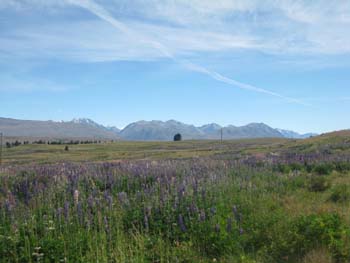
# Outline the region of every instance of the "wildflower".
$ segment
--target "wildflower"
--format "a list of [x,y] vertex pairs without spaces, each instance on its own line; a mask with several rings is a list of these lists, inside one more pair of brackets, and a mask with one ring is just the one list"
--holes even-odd
[[10,201],[6,199],[5,204],[5,211],[8,213],[6,214],[10,214],[12,210],[12,205]]
[[68,221],[69,217],[69,206],[70,206],[69,202],[65,202],[64,206],[63,213],[64,216],[66,221]]
[[203,222],[206,220],[206,215],[204,209],[202,209],[199,216],[200,221]]
[[56,211],[56,215],[59,221],[61,222],[61,220],[63,212],[63,208],[61,207],[59,207]]
[[113,198],[107,191],[104,193],[104,197],[107,203],[109,208],[111,209],[113,204]]
[[73,196],[74,201],[75,205],[77,205],[79,201],[79,191],[77,190],[75,190]]
[[145,213],[147,216],[151,216],[152,207],[148,206],[145,208]]
[[106,233],[108,233],[110,231],[109,226],[108,218],[105,216],[104,217],[104,225]]
[[83,222],[83,215],[84,217],[83,213],[82,206],[81,202],[78,202],[77,205],[77,213],[79,221],[82,225]]
[[183,216],[180,214],[178,217],[178,223],[182,232],[186,232],[187,230],[186,225],[185,227]]
[[238,214],[238,210],[236,205],[234,205],[233,204],[232,211],[234,215]]
[[119,192],[118,194],[118,198],[119,202],[123,205],[127,205],[129,203],[128,199],[127,194],[126,192]]
[[227,221],[226,231],[229,233],[232,232],[232,219],[230,218],[228,218]]
[[215,232],[218,233],[220,232],[220,226],[221,225],[217,224],[215,226]]
[[149,222],[148,217],[145,213],[144,218],[144,226],[147,232],[149,229]]
[[94,207],[94,200],[92,196],[89,196],[87,200],[88,206],[88,208],[92,211]]

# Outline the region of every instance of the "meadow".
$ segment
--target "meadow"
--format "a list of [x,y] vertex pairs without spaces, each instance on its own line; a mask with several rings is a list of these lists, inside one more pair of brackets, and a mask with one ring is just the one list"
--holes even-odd
[[64,151],[63,145],[23,145],[9,149],[5,149],[0,174],[0,262],[243,262],[350,262],[350,132],[338,132],[304,140],[264,139],[225,141],[144,142],[120,142],[70,146],[69,151]]

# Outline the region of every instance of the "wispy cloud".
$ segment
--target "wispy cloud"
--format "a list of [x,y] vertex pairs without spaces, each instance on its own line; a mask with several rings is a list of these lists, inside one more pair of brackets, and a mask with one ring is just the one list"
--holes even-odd
[[44,91],[57,92],[63,92],[72,88],[65,85],[61,85],[46,79],[40,78],[26,77],[21,75],[9,74],[0,74],[0,91],[5,92],[19,92],[23,93],[28,92]]
[[[20,14],[32,13],[33,10],[49,10],[57,15],[52,19],[41,12],[42,22],[39,15],[32,23],[18,25],[16,19],[10,20],[11,30],[0,30],[0,58],[14,57],[36,59],[34,60],[50,58],[73,61],[85,61],[89,62],[123,60],[155,60],[168,57],[180,63],[190,70],[205,74],[216,80],[247,90],[282,98],[294,103],[305,104],[301,101],[266,90],[233,80],[201,66],[188,61],[203,52],[225,54],[239,50],[250,50],[277,55],[282,54],[290,54],[298,56],[310,55],[321,57],[328,55],[350,54],[350,7],[349,3],[332,0],[309,1],[303,0],[287,0],[283,1],[271,0],[262,1],[256,0],[146,0],[98,0],[94,2],[86,0],[9,0],[0,2],[0,11],[5,12],[11,11]],[[73,4],[88,9],[104,21],[82,14]],[[68,9],[71,16],[65,17]]]
[[306,106],[311,106],[305,103],[300,100],[288,97],[281,94],[240,82],[231,78],[224,76],[217,72],[211,70],[201,65],[197,65],[187,60],[180,59],[175,56],[164,44],[156,40],[152,39],[147,36],[143,36],[138,32],[134,31],[121,22],[116,19],[106,10],[101,6],[92,1],[73,0],[67,0],[68,2],[79,6],[84,8],[88,10],[97,16],[106,21],[127,35],[131,38],[143,43],[147,44],[151,46],[167,57],[180,64],[184,65],[187,69],[201,73],[207,75],[213,79],[222,82],[240,89],[261,93],[280,98],[288,101],[294,103]]
[[[158,40],[165,45],[175,54],[186,55],[198,52],[233,52],[240,49],[251,50],[274,54],[292,54],[299,55],[312,54],[321,55],[350,53],[350,5],[344,1],[326,0],[313,1],[299,0],[287,0],[283,1],[269,0],[264,1],[252,0],[175,0],[132,0],[122,0],[114,1],[100,0],[96,1],[97,6],[103,6],[113,17],[117,17],[119,22],[113,25],[125,34],[113,34],[114,30],[106,24],[95,21],[89,17],[78,15],[73,19],[65,21],[64,15],[67,11],[74,12],[70,1],[49,0],[10,0],[0,2],[0,9],[16,10],[22,14],[27,12],[49,10],[57,14],[61,13],[63,17],[53,19],[47,18],[41,23],[22,25],[19,29],[11,24],[11,35],[0,34],[0,51],[30,56],[28,49],[43,56],[61,53],[63,58],[95,60],[128,60],[158,59],[160,55],[155,53],[140,42],[131,42],[125,31],[125,25],[130,29]],[[18,37],[22,37],[23,42],[16,43]],[[54,39],[55,43],[46,42],[49,38]],[[85,5],[92,5],[87,1],[80,1]],[[100,9],[102,17],[104,11]]]

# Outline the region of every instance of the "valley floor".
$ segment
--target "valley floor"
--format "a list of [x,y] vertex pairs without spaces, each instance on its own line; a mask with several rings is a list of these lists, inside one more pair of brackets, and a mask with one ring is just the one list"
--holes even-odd
[[64,145],[23,145],[4,150],[0,171],[0,262],[350,262],[350,134],[345,131],[304,140],[264,139],[228,141],[138,142],[119,142],[100,144],[70,145],[67,152]]

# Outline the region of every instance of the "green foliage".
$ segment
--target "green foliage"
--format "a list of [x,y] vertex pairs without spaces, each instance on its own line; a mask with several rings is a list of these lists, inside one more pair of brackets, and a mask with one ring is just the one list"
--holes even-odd
[[174,141],[181,141],[182,139],[182,135],[179,133],[174,136]]
[[[321,247],[326,249],[336,263],[350,261],[349,223],[338,213],[319,213],[312,211],[307,215],[303,215],[309,195],[320,201],[330,194],[330,200],[337,202],[349,200],[349,189],[343,185],[334,186],[330,192],[324,192],[330,185],[331,176],[314,175],[309,179],[305,165],[281,165],[277,171],[275,167],[239,165],[228,167],[228,162],[205,160],[142,162],[129,162],[124,164],[68,164],[53,166],[41,166],[1,176],[0,195],[0,262],[213,262],[213,258],[219,262],[301,262],[306,254]],[[289,199],[301,207],[301,214],[287,208]]]
[[324,163],[322,164],[318,164],[314,166],[313,171],[318,174],[321,175],[327,175],[331,173],[334,168],[333,164],[329,163]]
[[282,229],[273,236],[270,246],[266,247],[267,256],[264,260],[271,260],[271,262],[279,262],[283,260],[287,261],[294,262],[303,257],[307,252],[320,247],[328,247],[330,252],[335,260],[338,262],[345,262],[349,255],[349,253],[346,248],[347,245],[346,238],[349,232],[349,227],[344,224],[338,214],[331,213],[333,214],[314,214],[306,216],[301,216],[295,219],[289,220],[289,224],[284,227],[288,227],[282,232]]
[[349,185],[343,184],[342,185],[338,185],[334,186],[331,190],[331,194],[329,198],[329,200],[333,201],[334,202],[345,202],[350,201],[350,189]]
[[330,183],[327,177],[323,176],[315,176],[315,175],[310,178],[308,186],[309,191],[316,192],[323,192],[327,190],[330,186]]

